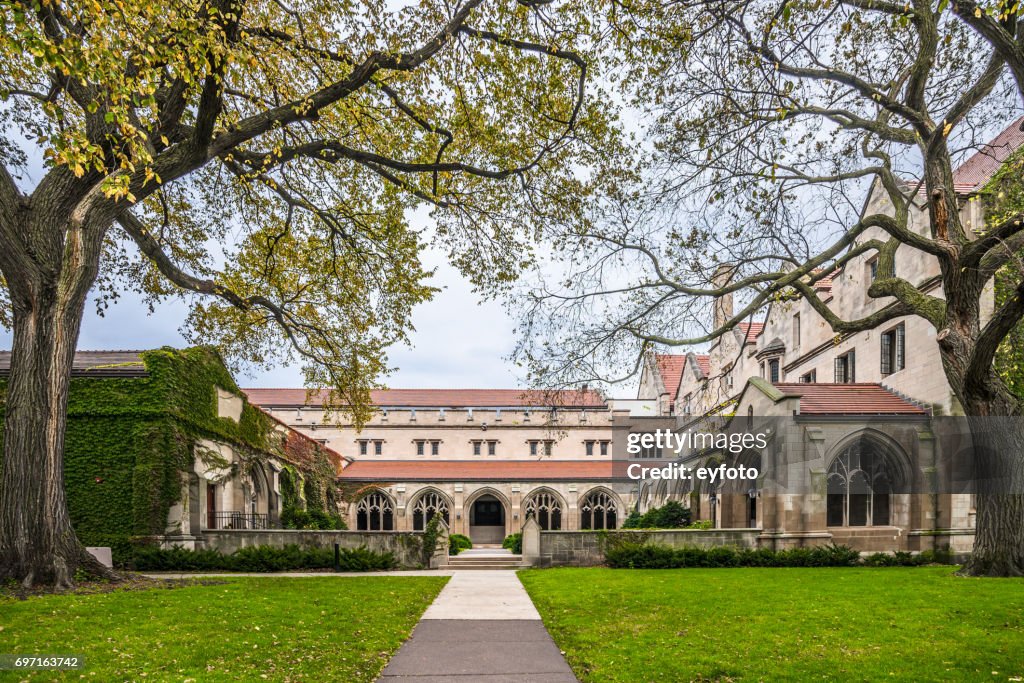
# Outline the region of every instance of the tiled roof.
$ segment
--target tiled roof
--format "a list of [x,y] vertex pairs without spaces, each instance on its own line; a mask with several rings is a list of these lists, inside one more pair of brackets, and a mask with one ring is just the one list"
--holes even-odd
[[[139,377],[147,374],[141,355],[143,351],[137,350],[97,351],[88,350],[76,352],[73,362],[72,376],[109,377],[113,376],[130,377]],[[0,351],[0,376],[9,375],[11,359],[11,351]]]
[[[599,392],[592,390],[569,390],[543,391],[512,389],[389,389],[371,391],[371,399],[374,405],[382,407],[429,407],[446,408],[469,407],[479,408],[498,407],[565,407],[606,409],[606,402]],[[285,406],[322,405],[327,392],[314,392],[307,401],[307,390],[299,388],[251,388],[243,389],[252,403],[266,407]]]
[[694,357],[701,372],[705,376],[709,374],[710,370],[710,356],[707,354],[695,354]]
[[954,188],[958,194],[965,194],[976,190],[989,181],[1006,159],[1018,148],[1024,143],[1024,131],[1020,129],[1024,116],[1013,122],[991,141],[982,147],[958,168],[953,173]]
[[655,359],[658,369],[666,390],[671,396],[675,396],[680,385],[686,359],[686,355],[682,354],[656,354]]
[[613,460],[591,461],[557,461],[553,460],[535,461],[502,461],[372,460],[363,458],[352,462],[339,473],[339,479],[358,481],[501,481],[558,480],[587,481],[613,479]]
[[868,383],[846,384],[806,383],[780,383],[773,385],[787,396],[798,396],[800,400],[800,415],[891,415],[895,414],[918,415],[928,414],[925,409],[879,384]]
[[756,339],[762,332],[764,327],[764,323],[758,322],[753,323],[740,323],[738,327],[740,331],[744,336],[744,343],[754,343]]

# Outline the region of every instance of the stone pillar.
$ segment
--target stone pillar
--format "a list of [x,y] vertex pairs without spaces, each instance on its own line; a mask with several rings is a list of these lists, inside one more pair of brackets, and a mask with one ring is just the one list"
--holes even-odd
[[522,555],[524,563],[531,566],[539,563],[541,553],[540,548],[541,529],[536,520],[532,516],[526,520],[522,528]]

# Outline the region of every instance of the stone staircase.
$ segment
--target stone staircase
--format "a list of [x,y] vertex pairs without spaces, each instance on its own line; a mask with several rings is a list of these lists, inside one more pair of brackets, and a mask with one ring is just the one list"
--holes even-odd
[[496,548],[475,548],[461,552],[459,555],[449,557],[448,569],[457,570],[515,570],[529,566],[523,562],[522,555],[512,554],[508,549]]

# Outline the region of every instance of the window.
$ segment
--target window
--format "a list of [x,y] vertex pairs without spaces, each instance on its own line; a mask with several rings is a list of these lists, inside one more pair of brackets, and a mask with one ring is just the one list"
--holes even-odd
[[357,530],[364,531],[394,531],[393,506],[391,499],[385,494],[379,491],[371,491],[362,497],[356,507],[357,515]]
[[553,442],[549,440],[544,442],[544,455],[549,456],[552,454]]
[[542,530],[561,530],[561,522],[562,506],[559,499],[551,493],[546,491],[539,491],[531,494],[524,504],[524,517],[528,519],[532,517],[537,521]]
[[422,531],[434,516],[439,516],[449,526],[449,507],[446,498],[435,490],[428,490],[420,495],[413,507],[413,526],[415,531]]
[[769,377],[770,382],[775,383],[780,381],[780,359],[772,359],[768,361]]
[[880,335],[881,351],[881,374],[886,375],[894,373],[904,369],[905,365],[905,326],[901,323],[894,328]]
[[540,449],[543,448],[543,455],[548,456],[552,455],[553,444],[553,440],[529,440],[530,456],[535,456],[540,453]]
[[684,398],[683,415],[691,415],[692,411],[691,405],[692,393],[687,393]]
[[877,279],[878,273],[878,267],[879,265],[877,256],[867,261],[868,281],[869,285]]
[[375,455],[382,455],[382,451],[383,441],[377,440],[379,441],[374,441],[374,451]]
[[477,456],[482,455],[485,443],[487,450],[487,456],[494,456],[496,453],[497,440],[491,440],[487,441],[480,440],[476,441],[473,441],[473,455]]
[[595,441],[585,441],[585,453],[588,457],[594,455],[594,449]]
[[640,451],[634,457],[638,459],[657,459],[662,457],[662,449],[657,446],[656,440],[652,440],[652,446],[644,446],[643,441],[643,435],[637,443],[640,445]]
[[887,526],[891,524],[891,496],[902,480],[897,463],[880,447],[866,439],[847,448],[838,455],[828,470],[827,481],[827,526]]
[[482,442],[478,441],[472,441],[473,451],[473,456],[477,456],[481,455]]
[[439,451],[440,441],[435,440],[431,442],[431,455],[435,456],[439,455]]
[[793,347],[799,347],[800,343],[801,335],[801,321],[800,314],[798,313],[793,316]]
[[816,383],[816,370],[812,370],[805,374],[800,377],[800,383]]
[[423,456],[425,453],[425,441],[419,440],[414,443],[416,443],[416,454],[419,456]]
[[835,375],[834,379],[835,383],[855,383],[855,351],[851,350],[835,359]]
[[534,456],[538,455],[538,441],[530,441],[529,446],[530,456]]
[[496,449],[497,441],[488,441],[488,456],[496,456]]
[[368,455],[368,442],[364,440],[359,442],[359,454],[363,456]]
[[614,498],[605,491],[597,490],[587,494],[580,506],[581,516],[580,528],[586,530],[617,529],[617,506]]
[[600,456],[608,456],[609,445],[609,441],[600,441]]

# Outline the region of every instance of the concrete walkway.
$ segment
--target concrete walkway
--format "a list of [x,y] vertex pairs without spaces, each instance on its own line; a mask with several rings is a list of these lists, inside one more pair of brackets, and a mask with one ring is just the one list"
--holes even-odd
[[383,671],[378,683],[468,683],[473,680],[491,683],[573,683],[577,680],[545,628],[537,611],[514,571],[457,571],[425,613],[408,641],[402,646]]

